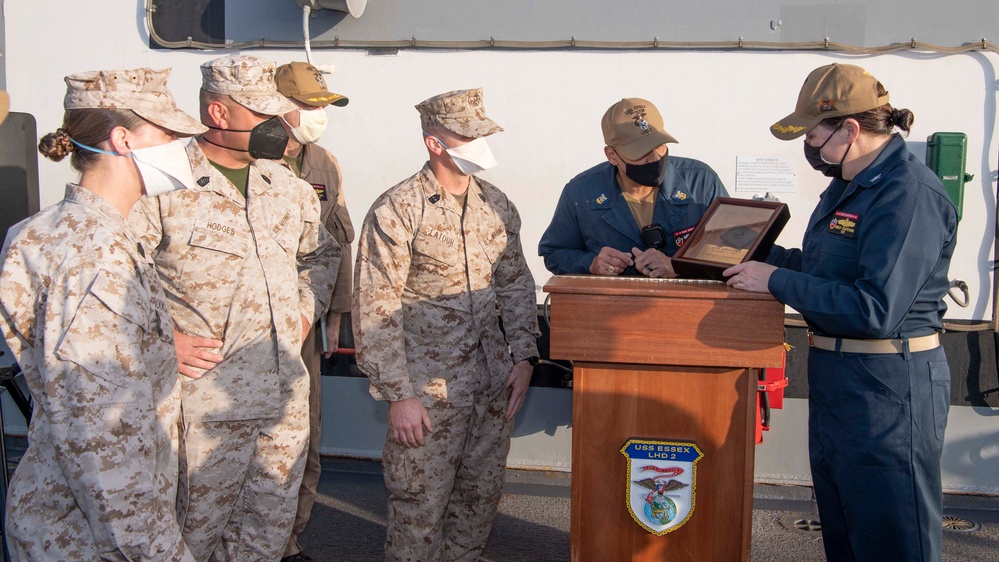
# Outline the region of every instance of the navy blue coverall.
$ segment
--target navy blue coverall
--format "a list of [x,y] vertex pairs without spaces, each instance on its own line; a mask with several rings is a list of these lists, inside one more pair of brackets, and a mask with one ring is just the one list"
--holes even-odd
[[[539,244],[539,255],[543,257],[548,270],[555,274],[587,274],[593,260],[604,246],[628,253],[634,248],[646,249],[640,230],[622,193],[616,178],[617,168],[606,161],[579,174],[565,186],[552,219]],[[658,193],[654,209],[653,222],[663,227],[668,243],[660,250],[667,256],[673,256],[715,198],[729,195],[720,179],[710,167],[698,160],[669,156],[666,175]],[[632,265],[622,275],[639,275]]]
[[[950,372],[942,346],[927,351],[886,354],[841,353],[812,347],[808,357],[809,407],[809,455],[827,559],[832,560],[940,560],[942,497],[940,461],[950,399]],[[946,307],[942,299],[949,289],[948,270],[956,240],[957,210],[937,177],[907,150],[905,142],[896,134],[875,161],[849,182],[833,179],[809,220],[801,251],[775,247],[766,261],[779,267],[769,278],[769,291],[780,301],[801,312],[814,334],[846,339],[904,339],[940,333]]]

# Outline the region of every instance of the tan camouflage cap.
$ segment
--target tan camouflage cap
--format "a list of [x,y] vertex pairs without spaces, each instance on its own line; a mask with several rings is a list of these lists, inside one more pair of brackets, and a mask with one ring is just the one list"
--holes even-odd
[[64,109],[129,109],[148,121],[181,135],[194,135],[203,133],[208,129],[191,116],[177,108],[175,100],[165,85],[171,69],[153,70],[146,68],[139,69],[94,71],[73,74],[66,77],[67,90],[64,100]]
[[625,98],[611,106],[602,117],[601,125],[605,143],[625,158],[631,160],[638,160],[656,148],[667,143],[678,143],[676,139],[664,130],[663,118],[657,108],[649,101],[639,98]]
[[421,116],[421,123],[423,127],[440,126],[458,135],[469,138],[479,138],[503,131],[501,127],[485,115],[482,88],[452,91],[432,97],[420,103],[415,106]]
[[315,107],[325,107],[332,104],[341,107],[347,105],[349,100],[346,96],[328,91],[326,83],[320,70],[308,63],[302,62],[293,62],[285,65],[277,66],[275,80],[278,92],[285,96],[290,97],[304,104]]
[[295,105],[277,91],[275,81],[275,62],[261,61],[251,56],[225,56],[202,64],[201,68],[203,79],[202,88],[207,91],[231,97],[234,101],[255,112],[265,115],[281,115],[297,109]]
[[791,140],[803,135],[823,120],[829,118],[849,116],[875,109],[889,102],[889,95],[878,96],[879,81],[864,69],[855,65],[834,63],[814,69],[806,79],[800,91],[795,111],[771,126],[771,133],[777,138],[783,140]]

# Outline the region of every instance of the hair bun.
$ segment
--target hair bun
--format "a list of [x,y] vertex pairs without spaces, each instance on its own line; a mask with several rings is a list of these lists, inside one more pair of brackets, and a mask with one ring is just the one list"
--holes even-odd
[[75,149],[68,133],[62,128],[58,128],[55,133],[46,134],[40,141],[38,145],[39,152],[51,160],[58,162]]

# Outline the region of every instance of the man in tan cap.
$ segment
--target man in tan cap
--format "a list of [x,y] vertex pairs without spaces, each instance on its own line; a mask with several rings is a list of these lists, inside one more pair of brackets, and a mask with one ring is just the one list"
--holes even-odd
[[180,486],[178,507],[185,540],[198,560],[278,560],[283,554],[294,518],[308,439],[308,374],[298,351],[312,323],[327,311],[341,249],[319,223],[319,204],[311,187],[279,163],[288,138],[277,116],[295,109],[274,87],[274,64],[246,56],[227,56],[202,64],[201,119],[209,129],[187,148],[197,186],[148,201],[133,212],[133,222],[140,225],[166,288],[176,329],[177,352],[183,377]]
[[315,323],[302,348],[302,357],[309,371],[310,381],[309,405],[310,437],[305,470],[300,488],[296,518],[282,562],[297,562],[313,559],[302,552],[297,538],[309,521],[321,473],[319,446],[321,435],[321,356],[329,357],[338,346],[342,314],[350,311],[352,276],[351,246],[354,230],[345,203],[341,182],[342,174],[337,160],[331,152],[316,143],[325,131],[327,123],[326,108],[332,105],[342,107],[350,101],[344,96],[328,91],[325,80],[317,68],[302,61],[278,66],[276,73],[277,90],[297,107],[282,116],[282,122],[289,135],[284,161],[296,175],[312,186],[319,201],[322,223],[342,248],[342,255],[330,301],[330,308],[323,321]]
[[[697,160],[669,156],[667,144],[679,142],[665,131],[661,114],[651,102],[638,98],[626,98],[612,105],[605,113],[601,121],[607,161],[579,174],[565,186],[550,225],[540,240],[539,249],[547,268],[555,274],[642,275],[653,277],[675,277],[669,259],[682,245],[713,200],[728,193],[720,179],[709,166]],[[642,237],[642,228],[652,225],[660,226],[664,244],[657,248],[649,248]]]
[[497,188],[472,174],[495,164],[484,137],[503,130],[484,114],[481,89],[448,92],[418,104],[429,161],[421,171],[379,196],[366,216],[359,240],[352,319],[359,367],[368,375],[374,398],[389,401],[389,428],[383,456],[385,479],[389,491],[386,560],[478,560],[485,546],[501,495],[514,416],[523,403],[537,356],[537,325],[533,278],[526,264],[519,237],[520,217],[512,202]]

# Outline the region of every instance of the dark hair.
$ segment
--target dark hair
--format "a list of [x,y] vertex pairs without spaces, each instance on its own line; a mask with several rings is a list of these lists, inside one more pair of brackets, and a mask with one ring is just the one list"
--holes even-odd
[[[859,123],[861,130],[876,134],[891,135],[897,127],[901,131],[903,137],[908,135],[914,120],[914,114],[909,109],[896,109],[887,103],[879,107],[857,114],[826,119],[821,123],[833,128],[838,127],[845,119],[852,118]],[[887,91],[880,82],[877,85],[878,97],[887,96]]]
[[108,138],[112,129],[118,126],[131,130],[146,121],[132,111],[125,109],[115,109],[89,108],[87,109],[70,109],[65,112],[62,127],[42,137],[38,145],[39,152],[53,161],[60,161],[68,154],[72,154],[71,164],[74,169],[82,172],[91,166],[98,154],[73,144],[71,138],[82,144],[94,147]]
[[214,102],[220,103],[229,109],[234,104],[240,105],[229,95],[209,91],[202,88],[199,92],[199,106],[200,116],[203,123],[208,123],[212,122],[212,118],[208,111],[208,107]]

